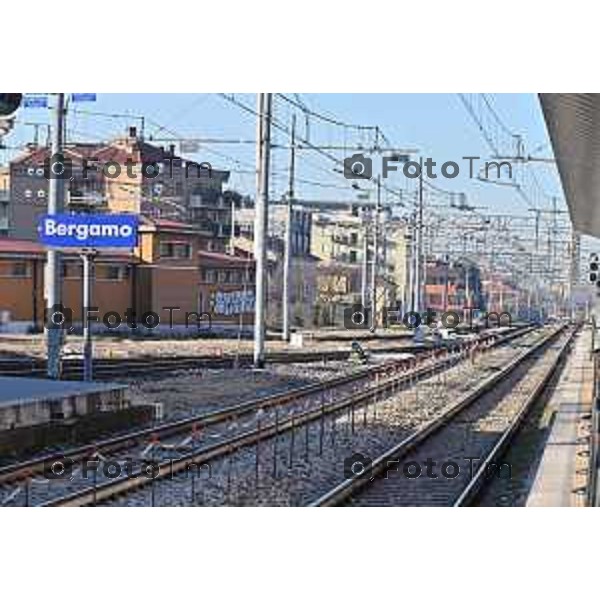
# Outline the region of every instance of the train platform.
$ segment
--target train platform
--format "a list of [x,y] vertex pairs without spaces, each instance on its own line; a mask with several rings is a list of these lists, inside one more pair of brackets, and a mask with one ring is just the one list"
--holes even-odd
[[124,385],[74,381],[57,381],[35,378],[0,376],[0,431],[43,424],[58,419],[62,420],[97,412],[122,409],[128,404],[127,395],[128,387]]
[[565,366],[554,388],[545,410],[551,411],[550,430],[534,479],[526,504],[533,507],[562,507],[583,506],[585,502],[585,489],[589,442],[589,417],[592,409],[594,382],[593,377],[593,360],[591,352],[592,334],[591,329],[587,328],[577,333],[572,351],[569,355]]

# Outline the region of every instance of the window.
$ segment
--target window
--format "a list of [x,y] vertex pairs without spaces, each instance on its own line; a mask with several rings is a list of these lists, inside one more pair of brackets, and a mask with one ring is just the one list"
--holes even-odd
[[357,253],[355,250],[351,250],[349,254],[349,262],[353,264],[357,262]]
[[12,277],[19,278],[24,278],[30,276],[30,265],[27,263],[22,261],[13,263],[12,268]]
[[118,281],[123,279],[123,270],[121,266],[107,265],[105,271],[105,279],[109,280]]
[[63,279],[68,277],[69,269],[68,270],[68,265],[64,262],[62,262],[61,265],[61,275]]
[[204,281],[207,283],[216,283],[217,281],[217,272],[213,269],[204,269]]
[[172,243],[165,242],[161,242],[160,245],[159,249],[159,253],[160,257],[165,258],[172,258],[174,255],[174,248]]
[[176,244],[175,247],[175,257],[185,259],[190,259],[192,252],[190,244]]
[[358,235],[356,232],[352,232],[350,235],[350,244],[353,245],[357,245],[358,241]]
[[159,253],[161,258],[190,259],[192,256],[192,247],[189,243],[173,242],[161,242],[160,244]]
[[83,265],[79,262],[72,262],[68,263],[63,261],[61,264],[61,268],[62,274],[63,279],[73,279],[82,278],[83,274]]

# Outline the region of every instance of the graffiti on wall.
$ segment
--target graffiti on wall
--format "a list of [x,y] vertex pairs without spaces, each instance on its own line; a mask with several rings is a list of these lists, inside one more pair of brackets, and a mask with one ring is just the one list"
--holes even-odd
[[253,290],[248,290],[244,291],[236,291],[224,292],[220,291],[212,292],[210,296],[210,307],[213,314],[226,316],[237,315],[254,311],[254,305],[255,299]]

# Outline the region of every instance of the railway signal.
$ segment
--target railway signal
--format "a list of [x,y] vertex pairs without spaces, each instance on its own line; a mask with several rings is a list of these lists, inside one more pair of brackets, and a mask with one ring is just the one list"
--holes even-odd
[[600,282],[600,262],[599,258],[598,253],[591,253],[589,261],[589,282],[598,285]]
[[0,93],[0,117],[10,117],[16,112],[20,105],[22,100],[22,94],[8,93]]
[[10,132],[14,124],[14,114],[21,105],[22,98],[22,94],[10,93],[0,93],[0,138],[4,136]]

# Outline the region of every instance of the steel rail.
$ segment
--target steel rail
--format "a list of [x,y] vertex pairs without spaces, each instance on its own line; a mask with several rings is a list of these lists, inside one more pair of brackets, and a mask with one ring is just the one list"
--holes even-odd
[[338,413],[357,404],[377,398],[383,391],[396,390],[402,385],[410,384],[413,379],[437,372],[445,364],[454,362],[454,357],[450,356],[433,364],[425,365],[419,370],[402,374],[385,380],[380,384],[362,390],[331,403],[307,410],[299,414],[294,414],[278,422],[245,432],[203,448],[187,453],[176,459],[167,460],[159,463],[156,476],[152,478],[141,475],[130,477],[123,476],[117,479],[100,483],[94,487],[88,487],[48,501],[41,506],[87,506],[103,502],[139,489],[157,481],[225,456],[237,450],[281,434],[303,425],[320,419],[327,415]]
[[[194,425],[203,427],[220,423],[243,416],[255,410],[285,405],[312,395],[375,376],[408,363],[411,359],[403,358],[366,369],[268,396],[243,402],[221,409],[109,438],[58,453],[49,454],[0,468],[0,485],[10,483],[43,472],[45,465],[52,461],[67,458],[78,460],[88,457],[96,451],[112,452],[126,448],[155,436],[170,436],[189,431]],[[495,339],[490,348],[498,346],[531,332],[535,328],[523,328],[506,334]],[[427,365],[405,376],[421,378],[431,373],[431,367]],[[435,365],[436,372],[447,364],[451,364],[458,359],[451,354]]]
[[374,459],[368,472],[369,478],[361,473],[345,480],[309,504],[313,507],[322,506],[338,506],[348,500],[377,477],[386,471],[390,460],[402,457],[417,447],[434,433],[441,429],[457,415],[470,406],[513,372],[522,364],[536,355],[538,351],[545,347],[553,341],[564,332],[566,326],[562,325],[532,347],[525,350],[508,363],[505,367],[489,376],[475,389],[467,393],[455,403],[448,407],[440,414],[429,421],[403,440]]
[[522,425],[524,420],[531,410],[533,406],[543,395],[552,381],[557,377],[557,371],[566,358],[577,330],[573,329],[569,335],[543,377],[535,386],[522,406],[482,462],[465,489],[454,503],[455,507],[469,506],[473,503],[484,488],[489,466],[503,455]]
[[[142,376],[146,378],[176,371],[193,370],[207,368],[224,368],[245,367],[253,365],[253,356],[247,353],[236,355],[229,354],[221,356],[180,356],[149,358],[150,357],[118,358],[99,358],[94,360],[94,370],[95,378],[104,380],[117,378],[121,375],[130,378]],[[333,349],[298,352],[271,352],[266,354],[266,362],[272,364],[310,363],[324,361],[346,360],[352,356],[352,350],[337,350]],[[46,361],[32,357],[4,358],[0,357],[0,376],[46,376]],[[367,349],[370,354],[392,353],[401,352],[417,354],[436,348],[430,343],[373,348]],[[83,375],[83,362],[81,358],[71,359],[63,359],[63,379],[81,379]],[[479,341],[503,335],[494,330],[485,331],[478,339]],[[529,331],[535,327],[529,325],[515,328],[512,332]],[[456,340],[456,346],[468,345],[470,341]]]

